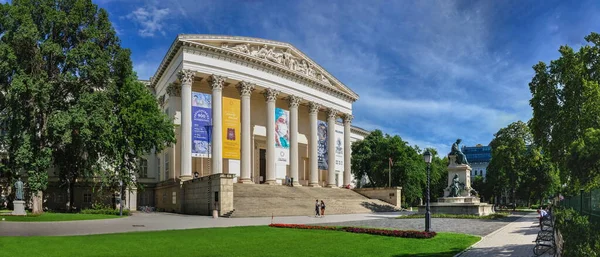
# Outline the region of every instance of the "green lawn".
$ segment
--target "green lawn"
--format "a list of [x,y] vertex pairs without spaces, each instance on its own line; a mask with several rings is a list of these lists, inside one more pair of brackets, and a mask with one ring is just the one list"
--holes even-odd
[[[503,212],[498,212],[493,214],[482,216],[473,215],[469,215],[445,214],[431,214],[431,218],[447,218],[468,219],[499,219],[503,218],[508,217],[509,213]],[[423,218],[426,216],[423,214],[414,214],[410,215],[407,215],[395,217],[398,219],[410,219]]]
[[10,216],[0,215],[0,221],[1,223],[3,218],[6,221],[33,222],[64,221],[87,220],[106,219],[119,218],[119,216],[113,215],[91,214],[83,214],[73,213],[75,214],[67,213],[51,213],[47,212],[40,215],[32,215],[28,212],[28,216]]
[[421,239],[401,238],[333,231],[274,228],[263,226],[250,227],[218,228],[148,232],[141,232],[101,235],[58,237],[0,237],[0,256],[42,256],[46,257],[61,256],[95,257],[106,256],[126,256],[130,257],[141,256],[145,257],[154,256],[209,256],[213,257],[220,256],[228,257],[241,256],[361,256],[395,257],[406,256],[437,257],[452,256],[478,241],[479,237],[461,234],[441,233],[431,239]]

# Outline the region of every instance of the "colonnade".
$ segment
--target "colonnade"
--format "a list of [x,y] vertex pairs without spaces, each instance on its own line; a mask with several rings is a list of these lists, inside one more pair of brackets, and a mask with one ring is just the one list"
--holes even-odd
[[[310,166],[309,186],[319,187],[318,157],[317,148],[318,143],[317,120],[319,111],[327,111],[328,133],[327,148],[329,152],[328,157],[327,187],[336,187],[335,180],[335,126],[337,117],[342,116],[344,128],[344,160],[343,185],[351,184],[350,165],[351,161],[350,136],[350,127],[353,116],[349,114],[340,114],[337,110],[330,108],[324,108],[318,103],[308,101],[310,125],[309,152]],[[182,179],[190,178],[192,174],[191,138],[192,86],[194,79],[194,71],[188,70],[181,70],[178,75],[181,85],[181,140],[180,144],[181,150],[181,171],[180,175]],[[235,85],[240,95],[241,101],[241,150],[240,183],[253,183],[251,179],[252,150],[251,109],[251,95],[257,86],[252,83],[241,81]],[[208,82],[212,90],[212,112],[213,126],[211,138],[212,143],[211,154],[212,174],[223,173],[222,142],[222,91],[225,84],[226,77],[213,74],[209,76]],[[267,107],[266,122],[267,151],[266,160],[266,184],[276,184],[275,127],[275,103],[280,92],[271,88],[265,88],[262,92],[265,98]],[[289,104],[290,162],[290,177],[294,179],[294,186],[299,186],[298,177],[299,150],[298,145],[298,108],[303,99],[297,96],[290,95],[285,98]]]

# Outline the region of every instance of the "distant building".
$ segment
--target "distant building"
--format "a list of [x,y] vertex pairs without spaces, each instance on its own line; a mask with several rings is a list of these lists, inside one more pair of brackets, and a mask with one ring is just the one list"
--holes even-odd
[[462,151],[466,156],[469,163],[472,169],[471,174],[471,178],[478,175],[486,178],[486,171],[492,156],[492,150],[491,146],[484,146],[480,144],[475,145],[477,146],[471,147],[463,146]]

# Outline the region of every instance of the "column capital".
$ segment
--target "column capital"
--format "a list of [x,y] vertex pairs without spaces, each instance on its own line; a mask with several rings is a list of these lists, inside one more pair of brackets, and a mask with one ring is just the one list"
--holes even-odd
[[279,96],[279,91],[276,90],[271,88],[267,88],[263,93],[265,97],[267,103],[268,102],[275,102],[277,98],[278,94]]
[[171,97],[181,97],[181,84],[173,82],[168,85],[166,90],[167,94]]
[[213,74],[209,77],[209,84],[213,90],[222,90],[224,86],[226,78],[226,77]]
[[351,123],[353,119],[353,115],[349,114],[345,114],[341,117],[343,118],[343,122],[346,126],[346,124],[350,124]]
[[236,86],[241,96],[250,96],[252,92],[255,88],[255,85],[251,83],[244,81],[240,81]]
[[336,119],[337,117],[337,115],[338,111],[332,108],[329,108],[327,112],[328,119]]
[[191,70],[185,69],[181,69],[177,74],[178,78],[182,84],[189,85],[191,85],[193,81],[195,76],[195,72]]
[[310,102],[309,105],[309,113],[313,114],[317,114],[319,110],[321,107],[321,105],[317,103],[313,102]]
[[289,95],[287,98],[287,99],[289,103],[289,107],[292,108],[297,108],[299,105],[302,98],[293,95]]

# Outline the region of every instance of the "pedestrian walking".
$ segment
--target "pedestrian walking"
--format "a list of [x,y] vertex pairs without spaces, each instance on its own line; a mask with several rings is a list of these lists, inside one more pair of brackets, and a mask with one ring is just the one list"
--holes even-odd
[[320,216],[320,206],[319,201],[317,198],[315,205],[315,209],[316,215],[315,215],[316,217]]

